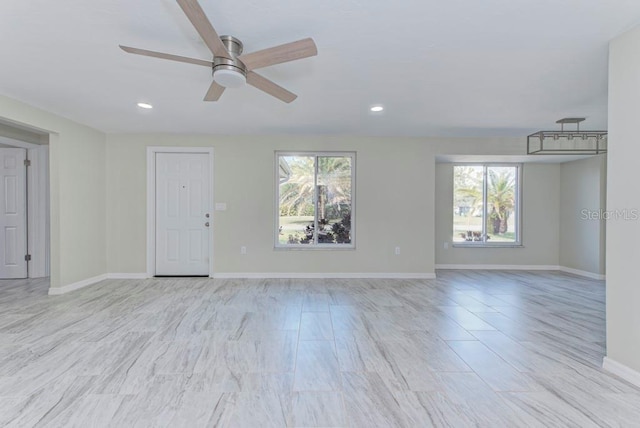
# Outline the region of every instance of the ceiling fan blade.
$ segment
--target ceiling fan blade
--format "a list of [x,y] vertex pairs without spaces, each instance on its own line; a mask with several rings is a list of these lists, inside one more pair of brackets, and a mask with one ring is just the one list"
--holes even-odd
[[222,42],[218,34],[207,17],[197,0],[177,0],[177,2],[193,25],[205,43],[214,55],[218,57],[231,58],[231,56]]
[[258,74],[251,71],[246,73],[247,83],[279,99],[286,103],[290,103],[298,97],[294,94],[271,81]]
[[128,53],[164,59],[181,62],[188,63],[210,67],[213,65],[212,61],[201,60],[187,57],[159,52],[119,45],[122,50]]
[[237,58],[244,63],[248,70],[252,70],[281,63],[287,62],[317,55],[317,48],[312,38],[307,38],[301,40],[269,48],[244,55],[241,55]]
[[207,92],[207,93],[204,98],[204,101],[216,101],[220,98],[223,93],[225,89],[226,88],[213,81]]

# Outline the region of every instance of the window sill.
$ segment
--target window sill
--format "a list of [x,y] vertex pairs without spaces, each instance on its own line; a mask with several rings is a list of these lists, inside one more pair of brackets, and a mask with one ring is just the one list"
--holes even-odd
[[339,251],[354,250],[356,249],[355,245],[346,245],[326,244],[321,246],[317,245],[306,245],[301,245],[275,246],[274,247],[274,251]]
[[463,243],[452,243],[452,247],[457,248],[523,248],[524,246],[520,243],[506,243],[502,244],[502,243],[498,244],[480,243],[471,243],[467,244]]

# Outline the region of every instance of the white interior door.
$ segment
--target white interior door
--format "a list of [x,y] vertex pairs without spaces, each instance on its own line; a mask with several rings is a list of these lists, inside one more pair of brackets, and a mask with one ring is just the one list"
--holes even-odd
[[0,148],[0,278],[4,279],[15,278],[27,278],[27,262],[25,258],[27,251],[27,227],[26,204],[26,168],[25,164],[26,150],[22,148]]
[[155,275],[183,275],[192,276],[209,275],[209,241],[211,220],[210,215],[210,178],[209,155],[205,153],[156,153],[156,260]]

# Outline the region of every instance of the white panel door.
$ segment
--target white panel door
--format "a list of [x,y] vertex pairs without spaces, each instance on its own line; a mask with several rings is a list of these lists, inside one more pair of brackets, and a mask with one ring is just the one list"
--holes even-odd
[[24,163],[26,156],[26,150],[21,148],[0,148],[0,279],[27,278],[27,262],[25,258],[27,251],[26,185],[26,167]]
[[205,153],[156,153],[156,275],[183,275],[190,276],[209,275],[209,240],[211,219],[210,215],[210,178],[209,155]]

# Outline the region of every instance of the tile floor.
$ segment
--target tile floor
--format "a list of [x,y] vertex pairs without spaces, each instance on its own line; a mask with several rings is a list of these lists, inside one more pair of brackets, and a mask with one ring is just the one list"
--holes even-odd
[[640,427],[640,389],[602,371],[601,362],[605,352],[604,283],[553,272],[439,271],[437,280],[231,280],[185,279],[111,280],[61,296],[47,296],[47,280],[0,281],[0,426],[32,427],[492,427]]

